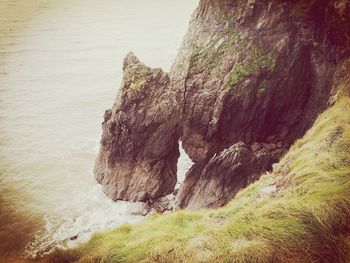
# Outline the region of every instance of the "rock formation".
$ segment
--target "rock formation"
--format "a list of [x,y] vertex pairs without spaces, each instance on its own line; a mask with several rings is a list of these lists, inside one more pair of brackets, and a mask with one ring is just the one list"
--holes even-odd
[[[328,21],[319,21],[331,7],[320,1],[309,5],[302,2],[292,3],[288,1],[215,1],[203,0],[194,16],[188,36],[182,48],[182,54],[170,73],[178,85],[178,89],[183,91],[184,112],[183,117],[183,144],[186,151],[193,160],[197,161],[206,156],[222,150],[237,142],[242,141],[249,145],[256,143],[269,144],[272,139],[274,143],[282,142],[287,149],[296,138],[301,136],[312,123],[317,115],[327,106],[333,73],[337,62],[349,50],[343,49],[331,42],[329,34],[334,34],[325,25]],[[349,49],[348,42],[340,44]],[[304,16],[307,11],[312,14]]]
[[238,143],[210,158],[201,160],[193,166],[186,177],[184,182],[178,193],[176,202],[180,208],[185,208],[193,210],[199,209],[203,207],[210,208],[215,208],[224,205],[229,200],[236,195],[238,191],[260,177],[262,171],[266,171],[271,167],[273,159],[270,153],[263,149],[254,154],[244,143]]
[[145,201],[172,193],[176,182],[176,176],[177,160],[179,156],[177,117],[170,109],[177,108],[176,102],[169,99],[168,92],[169,76],[160,69],[150,69],[140,62],[133,54],[129,53],[125,58],[123,67],[124,75],[122,86],[117,99],[112,109],[105,112],[100,151],[95,167],[96,178],[104,187],[105,194],[114,200]]
[[331,95],[337,93],[332,82],[337,65],[350,56],[350,27],[344,26],[350,24],[350,4],[346,1],[258,1],[202,0],[193,15],[187,35],[169,75],[158,69],[148,69],[131,54],[126,57],[124,64],[124,79],[121,92],[112,110],[106,111],[100,153],[96,163],[96,177],[104,187],[106,194],[115,200],[145,201],[167,195],[173,190],[176,180],[176,164],[178,156],[178,142],[180,138],[186,152],[195,163],[188,173],[177,197],[178,207],[185,208],[217,207],[224,204],[236,194],[238,190],[257,178],[271,166],[271,159],[278,160],[294,141],[306,132],[317,116],[329,105]]

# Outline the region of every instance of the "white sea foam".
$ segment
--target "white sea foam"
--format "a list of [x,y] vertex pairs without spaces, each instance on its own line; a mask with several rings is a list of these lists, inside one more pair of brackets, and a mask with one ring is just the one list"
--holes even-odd
[[37,232],[34,240],[27,245],[25,252],[25,256],[30,257],[35,257],[39,255],[44,255],[51,252],[54,248],[69,248],[89,240],[94,233],[112,228],[125,223],[135,223],[141,221],[144,217],[135,215],[139,210],[138,204],[119,201],[114,203],[103,194],[101,185],[97,185],[85,196],[80,196],[85,200],[72,200],[71,207],[75,208],[79,207],[76,216],[66,217],[64,211],[56,211],[55,216],[44,216],[44,228]]
[[180,184],[184,181],[186,173],[190,169],[193,164],[193,163],[189,157],[184,150],[182,146],[182,142],[180,142],[180,156],[178,161],[177,174],[177,180],[178,184]]

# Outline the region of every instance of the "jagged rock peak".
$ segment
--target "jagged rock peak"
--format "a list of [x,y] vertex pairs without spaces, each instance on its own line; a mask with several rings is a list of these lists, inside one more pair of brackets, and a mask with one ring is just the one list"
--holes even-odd
[[139,64],[143,64],[140,61],[131,50],[126,56],[124,59],[123,64],[123,70],[124,70],[129,67],[132,66]]
[[152,69],[140,62],[134,54],[130,52],[125,58],[123,67],[124,71],[122,86],[112,109],[106,111],[104,120],[100,151],[95,166],[95,174],[97,181],[103,185],[103,189],[107,196],[114,200],[146,201],[170,194],[173,190],[176,183],[177,160],[179,155],[178,144],[178,118],[172,109],[176,109],[176,101],[169,101],[169,75],[160,69]]

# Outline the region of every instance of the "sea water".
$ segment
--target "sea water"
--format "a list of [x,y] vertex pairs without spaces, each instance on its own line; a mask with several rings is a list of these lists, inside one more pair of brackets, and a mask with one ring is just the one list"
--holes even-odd
[[[125,202],[113,202],[105,197],[92,172],[95,159],[97,155],[104,111],[112,106],[122,78],[122,61],[128,51],[133,51],[143,63],[153,67],[161,67],[168,72],[176,56],[192,12],[199,2],[194,0],[35,0],[0,0],[0,256],[39,256],[57,247],[68,247],[76,245],[89,239],[93,233],[111,228],[124,223],[138,222],[144,218],[132,214],[135,205]],[[188,167],[190,161],[182,156],[179,164],[180,178]]]

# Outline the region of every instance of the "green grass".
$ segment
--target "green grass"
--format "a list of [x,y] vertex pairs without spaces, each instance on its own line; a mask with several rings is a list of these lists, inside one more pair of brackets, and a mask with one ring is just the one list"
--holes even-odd
[[[345,97],[338,100],[335,105],[319,116],[314,125],[305,136],[294,144],[273,173],[264,175],[260,180],[243,190],[229,203],[225,207],[215,210],[204,210],[197,212],[179,211],[173,214],[161,216],[156,215],[137,225],[125,225],[113,231],[97,234],[87,243],[73,250],[57,252],[45,260],[52,262],[76,261],[81,262],[294,262],[350,262],[350,113],[350,99]],[[271,193],[262,194],[262,189],[272,185],[277,189]]]

